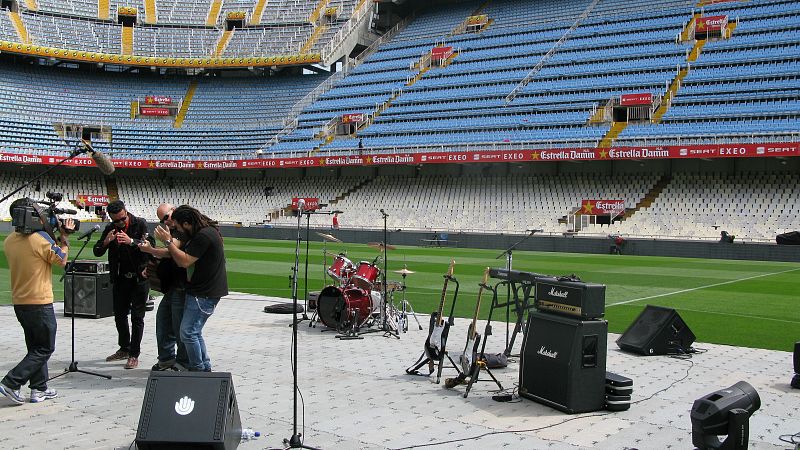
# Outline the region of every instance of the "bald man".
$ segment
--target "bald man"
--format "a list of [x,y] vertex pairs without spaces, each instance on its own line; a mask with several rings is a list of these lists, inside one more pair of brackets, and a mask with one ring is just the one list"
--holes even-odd
[[[181,370],[188,366],[188,358],[185,347],[177,337],[182,319],[185,300],[185,287],[187,278],[186,269],[180,267],[171,259],[168,248],[155,248],[144,242],[140,247],[142,251],[150,254],[159,259],[157,274],[161,284],[161,290],[164,294],[156,312],[156,336],[158,351],[158,361],[151,369],[155,371],[174,370]],[[172,235],[176,236],[173,243],[180,247],[185,238],[177,231],[171,217],[175,207],[168,203],[162,203],[157,209],[157,216],[161,224],[172,229]]]

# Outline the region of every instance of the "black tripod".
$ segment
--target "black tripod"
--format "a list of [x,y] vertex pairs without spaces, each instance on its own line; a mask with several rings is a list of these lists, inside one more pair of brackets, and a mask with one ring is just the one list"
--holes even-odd
[[[75,317],[77,313],[76,308],[75,286],[76,282],[74,274],[75,263],[87,245],[94,231],[93,230],[90,234],[86,235],[86,239],[80,249],[74,257],[68,264],[65,272],[60,281],[63,281],[65,277],[69,276],[71,287],[71,307],[72,305],[71,322],[72,335],[71,344],[71,361],[68,367],[61,374],[51,377],[48,381],[58,378],[68,373],[77,372],[110,379],[112,378],[111,376],[83,370],[78,368],[78,361],[75,360]],[[65,300],[65,311],[66,309],[66,298]]]
[[292,285],[292,290],[293,310],[295,315],[292,325],[292,360],[293,382],[293,435],[288,440],[284,439],[284,443],[288,444],[289,448],[304,448],[318,450],[313,447],[304,445],[298,432],[297,421],[297,397],[298,391],[297,374],[298,370],[297,363],[298,356],[297,349],[297,331],[298,325],[301,320],[296,317],[298,305],[297,294],[297,280],[299,269],[299,256],[301,236],[301,220],[304,213],[304,203],[299,203],[298,207],[297,230],[297,234],[295,254],[295,260],[293,268]]

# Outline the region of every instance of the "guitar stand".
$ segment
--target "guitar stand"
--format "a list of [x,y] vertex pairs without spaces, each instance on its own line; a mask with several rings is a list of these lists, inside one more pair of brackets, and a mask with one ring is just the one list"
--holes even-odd
[[[430,376],[434,371],[434,367],[438,365],[437,375],[435,383],[439,385],[444,364],[445,355],[452,366],[456,371],[459,377],[464,375],[454,360],[450,357],[449,353],[445,350],[438,359],[430,358],[425,351],[412,366],[406,369],[406,373],[410,375],[425,376]],[[444,275],[451,281],[455,283],[455,289],[447,322],[451,328],[454,324],[454,310],[457,302],[459,289],[460,285],[457,279],[451,275]],[[426,375],[419,373],[419,369],[423,367],[427,363],[430,372]],[[431,320],[431,331],[433,328],[433,316],[437,312],[433,312]]]
[[498,379],[492,374],[491,370],[487,366],[482,353],[479,360],[476,363],[475,368],[473,371],[474,373],[469,375],[469,381],[467,384],[465,392],[463,395],[464,398],[467,398],[473,384],[478,381],[488,381],[486,380],[479,380],[479,376],[481,371],[482,370],[486,371],[498,387],[498,389],[502,391],[504,389]]
[[[503,387],[497,378],[492,373],[486,364],[485,352],[486,344],[488,337],[492,335],[491,318],[491,313],[493,309],[491,307],[490,312],[484,332],[484,337],[481,344],[481,350],[478,356],[473,373],[469,374],[469,378],[463,398],[467,398],[473,384],[478,381],[487,381],[485,380],[479,380],[480,373],[483,369],[488,374],[498,387],[498,389],[502,391]],[[497,304],[498,296],[498,286],[504,283],[500,282],[493,287],[489,286],[486,286],[487,289],[491,290],[493,294],[492,305]]]

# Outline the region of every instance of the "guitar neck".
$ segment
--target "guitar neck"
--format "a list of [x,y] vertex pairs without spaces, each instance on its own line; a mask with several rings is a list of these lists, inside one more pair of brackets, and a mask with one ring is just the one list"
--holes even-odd
[[479,289],[477,297],[476,307],[471,326],[470,327],[471,332],[469,338],[470,340],[474,339],[477,334],[477,322],[480,311],[482,295],[483,295],[484,287],[488,281],[489,275],[489,268],[487,267],[484,272],[483,280]]
[[449,280],[453,273],[455,261],[452,259],[447,273],[444,277],[444,282],[440,301],[438,311],[437,326],[442,326],[444,322],[443,316],[443,312]]

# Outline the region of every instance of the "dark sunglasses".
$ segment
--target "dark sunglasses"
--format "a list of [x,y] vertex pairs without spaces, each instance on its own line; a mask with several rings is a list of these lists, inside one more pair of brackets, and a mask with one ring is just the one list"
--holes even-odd
[[168,220],[170,219],[171,215],[172,214],[166,214],[160,219],[160,223],[163,224]]
[[112,220],[112,223],[124,223],[128,218],[128,216],[126,215],[118,219],[114,220]]

